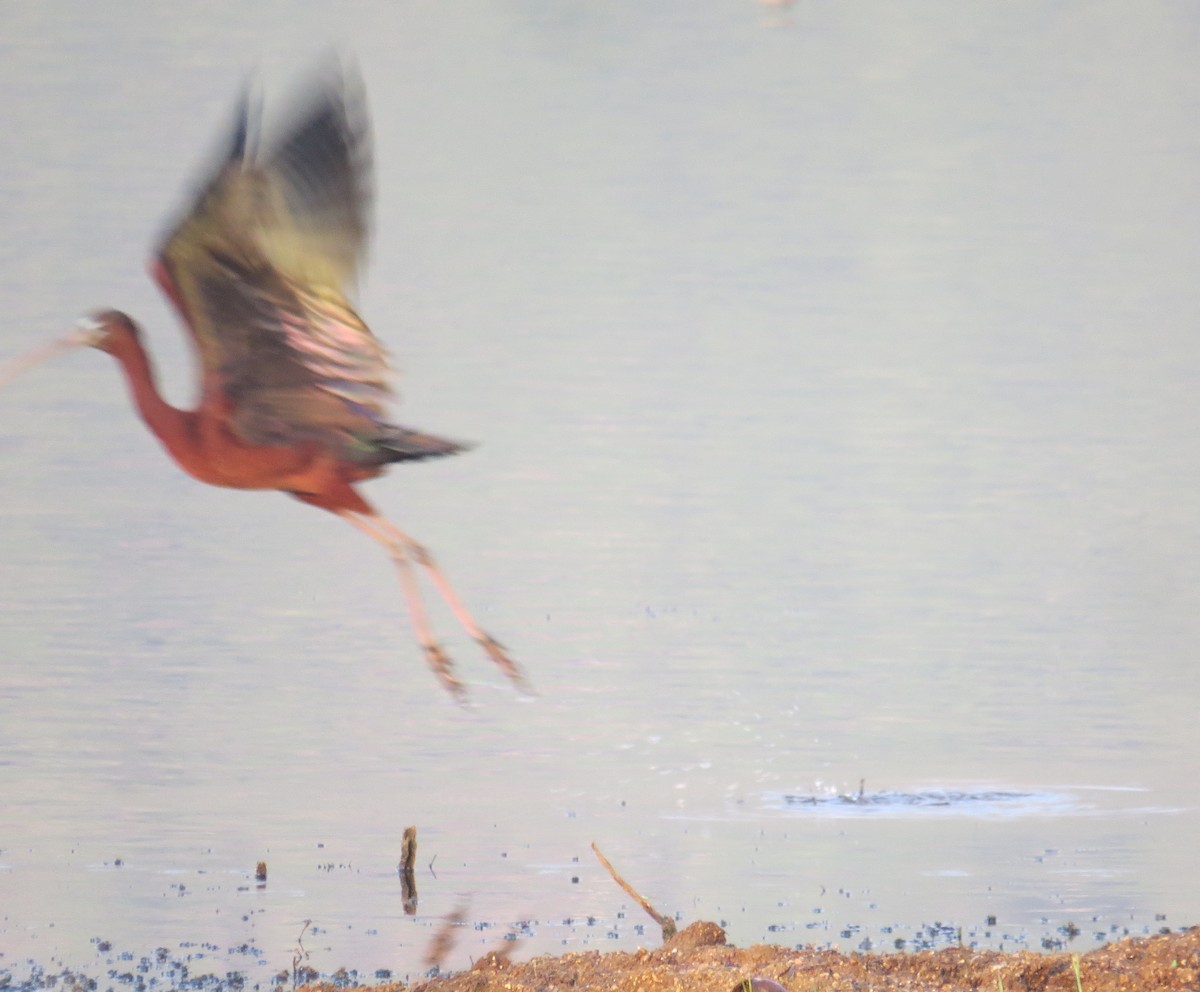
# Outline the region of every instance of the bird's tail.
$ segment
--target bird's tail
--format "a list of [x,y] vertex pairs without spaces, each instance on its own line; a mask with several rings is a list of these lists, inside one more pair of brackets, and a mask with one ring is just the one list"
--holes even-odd
[[387,462],[417,460],[456,454],[470,449],[471,445],[400,427],[392,427],[388,433],[378,438],[375,443],[383,461]]

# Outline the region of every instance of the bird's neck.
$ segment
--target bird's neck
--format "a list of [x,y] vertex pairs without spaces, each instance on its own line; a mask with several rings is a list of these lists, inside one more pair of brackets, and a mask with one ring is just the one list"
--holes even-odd
[[107,349],[118,361],[126,378],[136,409],[142,419],[176,461],[183,463],[194,444],[194,413],[176,408],[168,403],[159,392],[152,362],[135,333],[125,333]]

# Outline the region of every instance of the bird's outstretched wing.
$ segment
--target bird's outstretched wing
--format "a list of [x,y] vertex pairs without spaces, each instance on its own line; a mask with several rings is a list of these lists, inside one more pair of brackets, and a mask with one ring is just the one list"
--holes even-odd
[[313,86],[276,140],[264,140],[248,99],[243,100],[228,154],[180,223],[169,233],[159,252],[156,276],[192,330],[201,359],[206,403],[218,400],[227,408],[230,428],[251,444],[315,443],[342,457],[365,463],[448,453],[457,446],[411,444],[409,454],[384,416],[391,376],[384,351],[347,300],[365,251],[368,226],[370,156],[366,118],[360,86],[341,75]]

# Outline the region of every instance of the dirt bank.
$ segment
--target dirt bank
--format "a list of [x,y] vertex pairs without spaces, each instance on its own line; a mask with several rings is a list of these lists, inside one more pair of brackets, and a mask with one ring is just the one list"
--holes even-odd
[[[789,992],[951,992],[980,989],[995,992],[1118,992],[1200,989],[1200,928],[1145,938],[1129,938],[1080,955],[952,949],[906,954],[844,954],[830,950],[798,950],[765,944],[740,949],[725,944],[725,934],[717,924],[701,922],[687,927],[659,949],[630,952],[592,952],[539,957],[517,964],[492,955],[479,961],[471,971],[411,983],[374,987],[374,992],[558,992],[737,992],[748,979],[770,980]],[[337,988],[328,982],[305,986],[312,992]],[[772,992],[771,985],[759,984],[755,992]]]

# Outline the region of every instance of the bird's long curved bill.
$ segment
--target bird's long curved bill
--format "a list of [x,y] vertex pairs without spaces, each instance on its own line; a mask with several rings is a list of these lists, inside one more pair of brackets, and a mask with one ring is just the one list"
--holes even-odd
[[80,326],[67,335],[50,343],[0,365],[0,388],[4,387],[21,374],[59,354],[87,345],[94,339],[94,331]]

